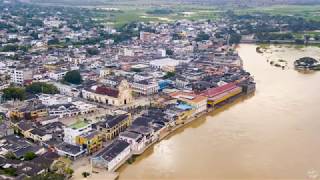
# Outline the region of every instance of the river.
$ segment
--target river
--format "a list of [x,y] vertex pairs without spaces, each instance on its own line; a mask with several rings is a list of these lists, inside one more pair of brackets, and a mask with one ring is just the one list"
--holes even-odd
[[286,59],[291,65],[294,60],[304,56],[320,57],[320,48],[312,47],[301,49],[282,47],[273,47],[269,53],[264,55],[256,53],[256,45],[239,45],[238,52],[244,62],[244,68],[254,76],[257,83],[257,90],[253,96],[244,98],[226,106],[219,110],[197,120],[158,143],[136,159],[133,164],[125,165],[120,168],[120,179],[320,179],[320,72],[310,73],[301,73],[296,71],[291,67],[285,70],[269,65],[266,59],[275,58]]

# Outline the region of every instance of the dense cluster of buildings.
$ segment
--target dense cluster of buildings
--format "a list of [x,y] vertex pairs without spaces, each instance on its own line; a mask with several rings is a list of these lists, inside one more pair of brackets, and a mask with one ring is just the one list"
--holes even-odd
[[[136,23],[129,30],[140,32],[123,42],[117,42],[111,38],[100,35],[104,33],[115,36],[122,33],[109,27],[99,28],[100,33],[93,27],[88,29],[80,22],[72,24],[58,13],[49,13],[45,16],[37,17],[38,25],[30,26],[31,29],[12,32],[4,28],[0,28],[0,79],[1,77],[0,90],[4,90],[11,85],[22,88],[33,83],[41,82],[55,86],[59,94],[29,93],[23,101],[6,99],[0,103],[1,130],[0,149],[0,169],[4,170],[10,168],[20,170],[6,155],[11,152],[16,160],[32,165],[32,161],[23,160],[27,153],[33,152],[37,158],[46,158],[47,153],[53,153],[57,156],[49,162],[53,163],[63,156],[74,161],[88,155],[93,167],[114,171],[133,155],[141,154],[150,146],[183,125],[235,98],[254,91],[255,85],[251,76],[242,67],[242,62],[233,46],[228,43],[228,34],[224,34],[227,25],[221,22],[181,20],[171,24],[161,23],[154,24]],[[83,81],[79,85],[62,82],[67,72],[75,70],[80,73]],[[0,15],[0,25],[4,24],[13,28],[20,28],[14,15],[10,15],[10,11],[0,11],[10,20],[4,21]],[[37,166],[31,167],[43,170],[32,173],[21,173],[25,176],[30,177],[49,170],[47,166]],[[6,47],[28,45],[28,50],[22,52]],[[83,42],[97,38],[103,38],[96,42]],[[1,177],[11,175],[0,173]],[[37,33],[37,38],[33,37],[33,33]],[[219,32],[219,37],[215,36]]]

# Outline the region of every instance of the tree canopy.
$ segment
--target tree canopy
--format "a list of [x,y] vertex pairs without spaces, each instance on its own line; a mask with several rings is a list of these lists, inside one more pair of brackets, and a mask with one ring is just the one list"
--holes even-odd
[[64,175],[51,172],[47,172],[49,173],[44,173],[34,176],[33,176],[29,178],[26,179],[28,180],[63,180],[65,179]]
[[2,98],[6,100],[24,100],[26,97],[26,93],[24,88],[14,87],[9,87],[5,89],[4,88]]
[[33,159],[36,158],[37,155],[33,152],[26,152],[24,155],[24,160],[28,161]]
[[65,81],[72,84],[81,84],[82,82],[82,78],[80,72],[76,70],[71,71],[67,72],[65,76],[64,77],[64,81]]
[[54,85],[41,82],[34,82],[36,83],[32,83],[32,84],[27,86],[26,88],[26,92],[34,94],[42,93],[47,94],[55,94],[59,93],[59,92],[56,86],[54,86]]
[[210,37],[211,36],[203,32],[200,32],[197,36],[195,40],[198,41],[200,41],[209,40]]

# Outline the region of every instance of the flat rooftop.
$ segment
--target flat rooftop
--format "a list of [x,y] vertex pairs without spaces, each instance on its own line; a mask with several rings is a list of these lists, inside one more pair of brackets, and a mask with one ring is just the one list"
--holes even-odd
[[78,129],[83,128],[89,125],[89,124],[83,121],[79,121],[75,122],[75,123],[70,125],[69,127],[73,129]]

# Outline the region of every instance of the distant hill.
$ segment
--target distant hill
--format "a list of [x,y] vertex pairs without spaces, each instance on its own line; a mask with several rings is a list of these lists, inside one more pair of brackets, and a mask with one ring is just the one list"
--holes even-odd
[[91,5],[108,4],[133,4],[137,3],[146,4],[150,3],[151,4],[161,4],[170,3],[170,4],[177,3],[175,4],[182,3],[205,4],[224,5],[228,4],[229,5],[244,5],[253,6],[260,5],[291,4],[320,4],[320,0],[173,0],[120,0],[30,0],[31,2],[42,3],[46,3],[61,4],[59,3],[68,4]]

